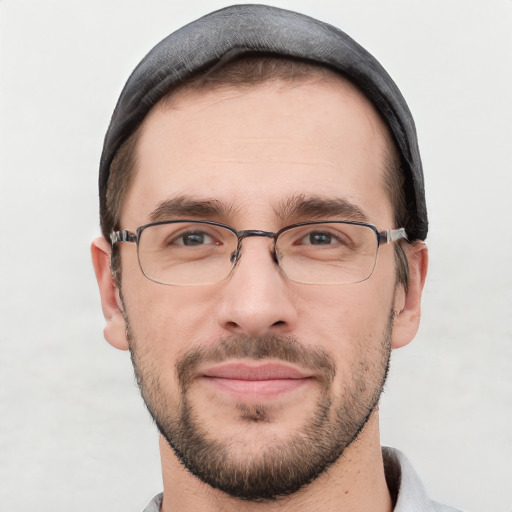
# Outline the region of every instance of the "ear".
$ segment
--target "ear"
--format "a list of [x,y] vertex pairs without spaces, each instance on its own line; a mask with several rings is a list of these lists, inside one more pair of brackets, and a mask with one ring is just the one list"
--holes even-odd
[[92,242],[91,247],[92,260],[100,293],[103,313],[106,321],[106,325],[104,329],[104,338],[113,346],[121,350],[127,350],[129,346],[126,334],[126,327],[122,311],[122,304],[118,289],[111,273],[110,261],[111,249],[110,245],[103,237],[99,237]]
[[416,242],[411,245],[403,247],[406,252],[409,266],[409,285],[407,291],[401,286],[397,290],[395,298],[394,310],[395,312],[393,325],[392,348],[399,348],[408,344],[415,336],[419,328],[421,312],[421,298],[427,272],[428,264],[428,250],[425,242]]

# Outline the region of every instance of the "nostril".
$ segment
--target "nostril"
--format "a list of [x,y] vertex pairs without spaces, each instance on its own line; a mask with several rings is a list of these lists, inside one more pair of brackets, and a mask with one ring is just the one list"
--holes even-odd
[[286,323],[283,321],[277,321],[273,323],[272,326],[276,326],[283,325]]

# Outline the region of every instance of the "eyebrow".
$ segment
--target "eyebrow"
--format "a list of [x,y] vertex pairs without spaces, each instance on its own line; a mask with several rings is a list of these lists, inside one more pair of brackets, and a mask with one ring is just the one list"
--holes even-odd
[[155,222],[177,218],[197,218],[226,217],[235,213],[235,209],[233,205],[227,205],[215,199],[197,199],[191,196],[181,195],[160,202],[157,206],[149,215],[151,222]]
[[[314,196],[308,197],[304,195],[297,195],[282,201],[278,206],[273,208],[275,215],[283,222],[290,221],[309,220],[335,218],[342,220],[367,221],[367,217],[360,207],[343,198],[326,198]],[[157,206],[149,215],[150,222],[156,222],[178,218],[207,219],[214,217],[226,219],[231,217],[237,213],[238,208],[231,204],[227,204],[215,199],[200,199],[185,195],[181,195],[160,202]]]
[[364,222],[369,220],[368,218],[360,207],[349,201],[343,198],[326,198],[315,196],[307,197],[304,195],[299,195],[291,198],[281,203],[278,207],[273,209],[275,213],[282,221],[293,219],[312,219],[331,218],[335,217],[341,220],[348,220]]

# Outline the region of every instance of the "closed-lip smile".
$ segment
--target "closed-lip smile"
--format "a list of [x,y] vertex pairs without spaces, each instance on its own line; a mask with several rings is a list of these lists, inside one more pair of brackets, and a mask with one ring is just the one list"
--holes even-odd
[[200,372],[199,378],[208,385],[214,386],[221,391],[246,396],[254,395],[259,398],[272,397],[295,390],[314,379],[314,375],[310,372],[302,371],[285,363],[277,362],[253,362],[234,361],[211,366]]

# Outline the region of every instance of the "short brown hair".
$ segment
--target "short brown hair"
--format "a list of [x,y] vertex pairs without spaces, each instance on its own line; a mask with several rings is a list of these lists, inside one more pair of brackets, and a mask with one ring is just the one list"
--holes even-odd
[[[292,83],[311,78],[325,78],[332,73],[328,68],[299,59],[259,55],[238,57],[232,51],[207,71],[194,76],[167,93],[159,102],[164,103],[173,97],[177,91],[187,88],[194,90],[209,90],[222,87],[231,87],[239,89],[250,88],[267,81],[281,81]],[[100,220],[103,235],[108,241],[111,231],[122,228],[119,224],[121,212],[129,189],[133,181],[137,165],[136,158],[136,148],[140,135],[142,123],[121,146],[112,162],[106,192],[106,205]],[[393,208],[395,227],[408,226],[404,173],[399,153],[389,131],[387,131],[388,147],[383,175],[384,185]],[[407,289],[409,278],[407,258],[401,244],[395,243],[396,276],[397,284],[401,284]],[[117,251],[113,250],[111,266],[115,280],[120,286],[120,262]],[[339,72],[333,72],[340,76]]]

